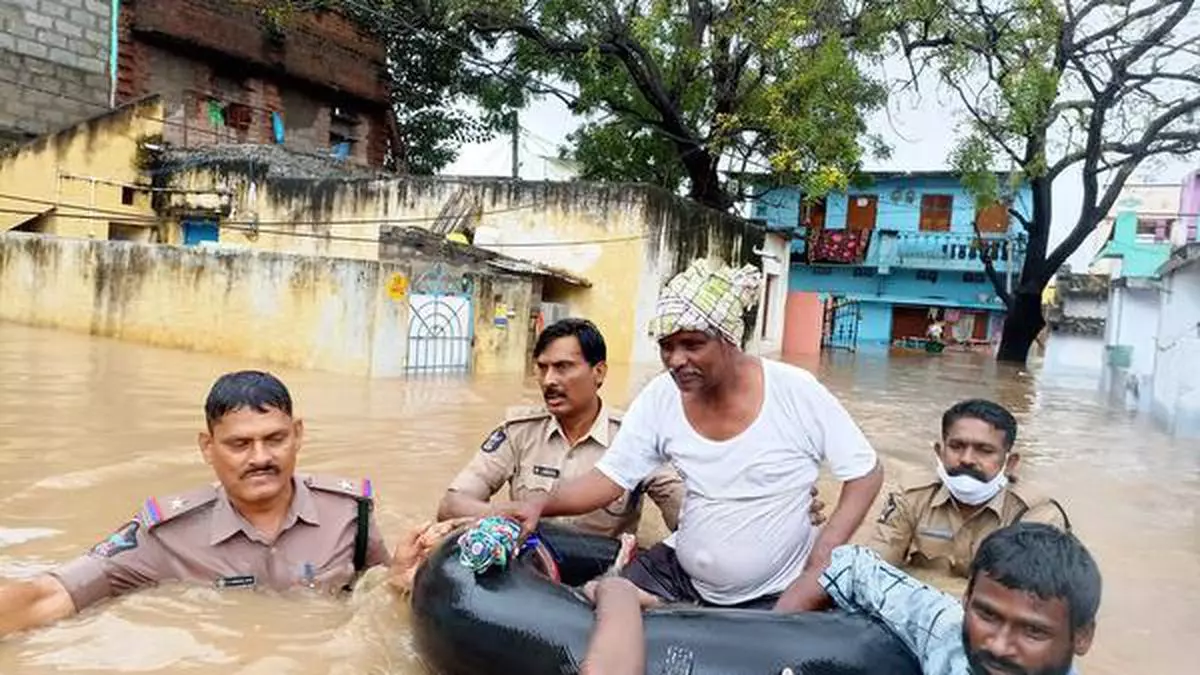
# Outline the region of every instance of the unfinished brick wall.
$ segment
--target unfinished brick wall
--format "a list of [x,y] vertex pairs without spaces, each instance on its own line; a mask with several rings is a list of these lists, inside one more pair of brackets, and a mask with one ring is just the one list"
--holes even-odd
[[332,12],[305,12],[295,14],[283,28],[283,37],[278,40],[273,39],[251,5],[243,0],[127,0],[126,7],[133,16],[132,31],[143,41],[161,40],[214,50],[237,62],[276,70],[294,78],[347,93],[369,101],[382,102],[386,99],[383,46],[359,32],[350,21]]
[[108,105],[110,90],[108,71],[110,24],[110,0],[0,0],[0,146],[61,128],[104,111]]
[[[118,95],[124,101],[152,93],[161,94],[168,109],[167,141],[188,146],[216,143],[275,143],[272,112],[281,113],[285,131],[285,148],[323,154],[331,153],[331,110],[336,106],[355,110],[359,120],[349,161],[380,166],[387,146],[388,95],[381,77],[383,47],[365,37],[347,20],[333,13],[297,14],[289,24],[282,41],[271,42],[253,11],[243,0],[125,0],[121,18]],[[208,109],[210,97],[225,109],[225,124],[213,125]]]

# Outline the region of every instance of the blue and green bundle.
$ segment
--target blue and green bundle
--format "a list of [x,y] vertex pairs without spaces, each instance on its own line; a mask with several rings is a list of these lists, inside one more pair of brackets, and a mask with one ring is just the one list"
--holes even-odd
[[502,517],[488,517],[472,528],[463,533],[458,540],[460,562],[479,575],[494,565],[504,569],[510,560],[516,557],[519,552],[520,525],[515,521]]

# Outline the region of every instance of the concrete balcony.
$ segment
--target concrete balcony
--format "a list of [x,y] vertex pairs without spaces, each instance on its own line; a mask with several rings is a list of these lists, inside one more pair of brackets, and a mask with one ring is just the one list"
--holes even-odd
[[1014,235],[984,235],[981,241],[972,233],[899,231],[882,229],[866,232],[852,232],[844,230],[825,230],[803,235],[793,242],[793,254],[801,262],[813,265],[858,266],[878,268],[879,272],[885,274],[892,268],[979,272],[984,271],[981,253],[986,252],[999,272],[1018,271],[1023,262],[1024,242]]
[[990,258],[998,271],[1007,271],[1012,262],[1014,271],[1019,270],[1023,257],[1023,250],[1016,237],[1005,235],[983,235],[982,240],[972,233],[928,232],[901,232],[885,230],[876,230],[872,239],[873,252],[868,253],[866,264],[877,266],[882,270],[891,267],[959,271],[984,271],[983,254]]

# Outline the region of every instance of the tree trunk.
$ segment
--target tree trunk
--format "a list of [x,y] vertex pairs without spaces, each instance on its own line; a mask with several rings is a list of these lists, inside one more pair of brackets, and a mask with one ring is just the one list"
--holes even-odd
[[998,361],[1017,363],[1025,363],[1030,349],[1045,324],[1042,312],[1041,293],[1019,290],[1012,295],[1012,302],[1005,320],[1000,344],[997,356]]
[[710,208],[721,211],[729,211],[734,202],[720,184],[717,172],[713,170],[701,177],[692,176],[692,185],[689,195],[690,199]]
[[717,159],[706,150],[700,150],[698,145],[676,141],[675,145],[679,149],[684,167],[687,172],[690,183],[689,198],[710,208],[721,211],[729,211],[735,202],[725,190],[720,178]]

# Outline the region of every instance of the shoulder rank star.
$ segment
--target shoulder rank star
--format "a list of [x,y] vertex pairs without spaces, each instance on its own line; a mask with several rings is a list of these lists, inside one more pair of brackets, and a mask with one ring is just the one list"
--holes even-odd
[[353,484],[348,480],[341,480],[338,485],[341,489],[345,491],[349,491],[353,489]]
[[186,499],[176,497],[172,500],[169,505],[172,511],[177,511],[181,509],[188,504]]

